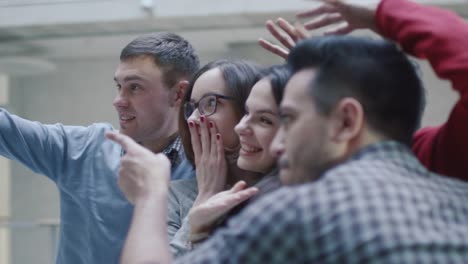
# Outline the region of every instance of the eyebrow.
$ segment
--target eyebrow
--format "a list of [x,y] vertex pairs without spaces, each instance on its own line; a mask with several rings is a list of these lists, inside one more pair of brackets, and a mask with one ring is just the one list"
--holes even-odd
[[293,112],[295,111],[294,108],[291,107],[286,105],[287,106],[280,106],[279,108],[279,112],[280,114],[286,112]]
[[[123,82],[133,81],[137,80],[135,81],[147,81],[146,79],[140,76],[136,75],[128,75],[130,76],[126,76],[123,80]],[[119,83],[118,79],[114,75],[114,81],[118,83]]]
[[276,113],[269,109],[259,109],[261,110],[254,111],[254,113],[259,114],[263,114],[265,113],[274,115],[278,115],[278,113]]

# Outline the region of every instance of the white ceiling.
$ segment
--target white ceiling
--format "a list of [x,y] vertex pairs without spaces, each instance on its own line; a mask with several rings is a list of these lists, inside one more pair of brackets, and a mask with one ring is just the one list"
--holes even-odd
[[[244,0],[230,6],[226,0],[188,0],[154,1],[154,9],[149,12],[142,10],[135,0],[99,0],[94,1],[84,0],[21,0],[4,1],[0,0],[0,71],[14,74],[11,69],[16,57],[17,67],[38,66],[48,68],[50,60],[98,57],[115,57],[124,45],[137,35],[155,31],[172,31],[180,34],[190,40],[200,54],[225,54],[241,44],[253,45],[260,36],[269,36],[264,27],[265,20],[281,16],[292,19],[296,11],[312,5],[311,3],[298,0]],[[462,14],[468,14],[468,4],[462,0],[433,1],[453,9]],[[42,23],[34,20],[35,13],[45,8],[49,13],[48,19],[43,18]],[[71,3],[79,6],[94,5],[93,11],[88,14],[71,7]],[[66,20],[66,14],[57,15],[50,10],[61,7],[55,11],[68,12],[72,18]],[[118,9],[96,11],[97,5],[101,8],[118,5]],[[52,5],[53,1],[60,2],[60,6]],[[14,20],[4,16],[16,15]],[[121,13],[121,19],[116,19],[116,14]],[[16,12],[23,12],[24,19]],[[114,13],[105,17],[106,13]],[[96,19],[98,12],[100,19]],[[199,3],[198,7],[193,3]],[[64,21],[57,23],[52,21]]]

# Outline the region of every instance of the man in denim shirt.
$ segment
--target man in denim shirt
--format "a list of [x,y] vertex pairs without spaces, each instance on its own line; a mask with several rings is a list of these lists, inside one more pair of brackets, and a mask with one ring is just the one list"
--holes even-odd
[[[20,162],[35,172],[46,176],[55,182],[60,192],[61,208],[60,240],[56,262],[69,264],[88,263],[117,263],[130,222],[133,208],[120,191],[117,181],[120,158],[124,152],[120,146],[105,139],[104,132],[113,130],[111,125],[103,123],[94,124],[87,127],[56,125],[46,125],[26,120],[0,109],[0,155]],[[155,153],[163,152],[171,160],[173,179],[189,177],[191,168],[183,161],[185,157],[177,132],[177,122],[178,110],[189,78],[198,70],[199,61],[192,46],[186,40],[175,34],[162,32],[144,35],[136,38],[122,50],[119,63],[114,77],[118,92],[113,104],[118,114],[120,125],[120,132],[131,137],[140,144]]]

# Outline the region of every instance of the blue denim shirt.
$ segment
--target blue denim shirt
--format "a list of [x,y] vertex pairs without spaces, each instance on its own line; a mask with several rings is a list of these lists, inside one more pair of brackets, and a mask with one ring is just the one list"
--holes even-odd
[[[20,162],[35,172],[46,176],[56,183],[60,194],[60,237],[56,262],[65,264],[118,263],[121,251],[131,220],[133,209],[132,205],[126,200],[117,183],[117,171],[119,166],[122,150],[120,146],[105,138],[105,132],[113,130],[111,125],[102,123],[94,124],[88,127],[56,125],[46,125],[26,120],[11,114],[0,108],[0,155]],[[192,169],[188,162],[181,162],[172,168],[172,179],[180,179],[193,177]],[[182,160],[186,157],[181,152]]]

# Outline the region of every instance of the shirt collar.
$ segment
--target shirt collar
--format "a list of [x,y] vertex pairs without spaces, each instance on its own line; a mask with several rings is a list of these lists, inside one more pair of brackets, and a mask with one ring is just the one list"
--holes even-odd
[[177,166],[182,161],[183,157],[185,154],[183,149],[181,140],[180,136],[178,136],[161,152],[167,156],[171,163],[172,167]]
[[[180,164],[180,163],[183,159],[185,154],[182,144],[180,136],[178,136],[161,152],[167,156],[171,163],[171,167],[174,167]],[[121,156],[125,155],[125,151],[122,147],[121,152]]]

